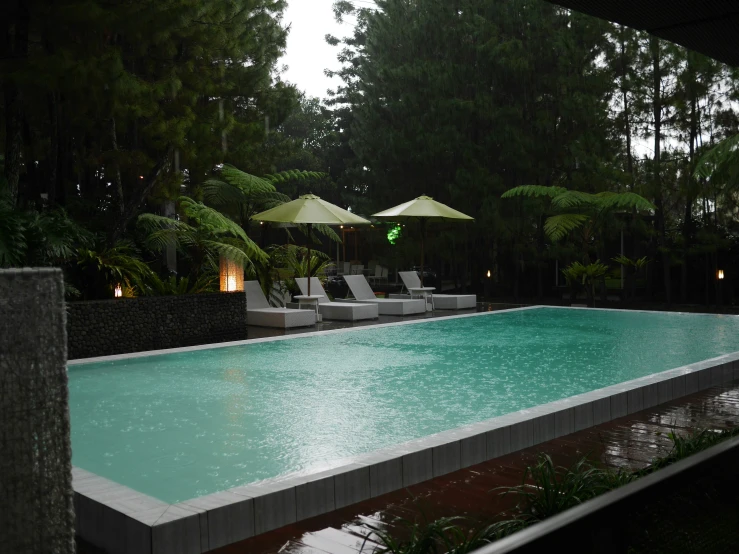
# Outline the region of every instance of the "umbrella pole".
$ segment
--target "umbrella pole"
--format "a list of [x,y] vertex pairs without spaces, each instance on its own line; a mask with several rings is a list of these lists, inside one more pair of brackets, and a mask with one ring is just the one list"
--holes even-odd
[[308,228],[308,233],[307,262],[308,287],[308,296],[312,295],[311,294],[311,230],[312,224],[309,223],[307,226]]
[[425,225],[426,221],[425,218],[420,218],[421,232],[421,268],[420,277],[421,287],[425,286],[424,285],[423,281],[424,275],[424,262],[425,240]]

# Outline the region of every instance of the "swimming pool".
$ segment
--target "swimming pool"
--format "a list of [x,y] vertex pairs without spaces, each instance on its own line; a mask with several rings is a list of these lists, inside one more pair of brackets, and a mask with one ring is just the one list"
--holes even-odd
[[69,366],[73,464],[171,504],[266,478],[299,471],[315,471],[332,465],[337,460],[739,350],[739,317],[545,308],[537,308],[391,326],[381,326],[234,346]]

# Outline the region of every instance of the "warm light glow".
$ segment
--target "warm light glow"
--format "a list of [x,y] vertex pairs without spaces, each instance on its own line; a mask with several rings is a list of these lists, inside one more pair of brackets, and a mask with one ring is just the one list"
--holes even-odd
[[718,270],[717,277],[719,280],[723,280],[724,278],[724,271],[722,270]]
[[243,266],[222,256],[219,261],[220,269],[220,291],[226,292],[244,291],[244,275]]
[[117,298],[122,297],[122,289],[120,284],[118,284],[115,288],[114,292],[114,296]]
[[339,227],[342,229],[345,227],[342,225]]
[[490,278],[491,276],[491,272],[489,269],[487,272],[487,278]]
[[230,292],[236,291],[236,277],[234,276],[229,275],[227,278],[227,291]]
[[140,176],[140,179],[144,179],[144,176]]

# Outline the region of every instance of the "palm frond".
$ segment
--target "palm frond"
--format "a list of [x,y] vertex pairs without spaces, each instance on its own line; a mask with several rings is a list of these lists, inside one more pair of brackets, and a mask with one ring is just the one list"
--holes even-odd
[[137,226],[147,234],[145,241],[145,246],[150,250],[154,252],[160,252],[171,245],[177,247],[187,242],[186,237],[196,233],[196,229],[188,224],[184,222],[167,217],[154,214],[146,213],[139,216],[137,222]]
[[274,192],[276,189],[270,180],[252,175],[240,170],[229,164],[224,164],[220,172],[222,177],[230,184],[240,188],[245,194],[252,194],[260,192]]
[[136,223],[143,232],[152,232],[160,230],[194,231],[194,228],[185,222],[168,217],[149,213],[144,213],[139,216]]
[[153,274],[151,269],[139,256],[139,252],[130,241],[120,241],[110,248],[95,250],[81,248],[78,252],[78,265],[85,267],[91,266],[104,277],[109,286],[113,286],[118,283],[129,283],[141,290],[145,290],[145,285]]
[[546,197],[553,198],[568,191],[565,188],[556,186],[524,185],[509,190],[502,194],[501,198],[528,197]]
[[341,243],[342,241],[338,234],[329,226],[324,224],[313,224],[312,228],[318,233],[323,235],[335,242]]
[[548,217],[544,224],[544,233],[553,241],[559,241],[569,233],[585,224],[591,218],[587,215],[583,214],[561,214]]
[[211,179],[204,182],[201,187],[204,201],[221,206],[226,206],[244,203],[246,199],[246,194],[242,189],[235,185],[215,179]]
[[290,197],[282,193],[275,191],[270,192],[261,192],[253,194],[251,198],[254,203],[260,206],[261,210],[267,210],[287,202],[292,201]]
[[706,178],[711,177],[713,173],[722,167],[731,166],[739,166],[739,133],[723,140],[710,149],[698,160],[694,173],[695,177],[701,177]]
[[584,206],[590,206],[597,203],[597,197],[589,193],[573,190],[568,190],[552,198],[552,207],[559,209],[567,209],[576,208]]
[[236,247],[243,251],[252,261],[256,261],[260,263],[266,263],[268,260],[268,255],[255,243],[248,237],[245,241],[239,238],[224,237],[220,237],[219,242]]
[[209,255],[214,259],[222,256],[239,264],[243,267],[252,269],[254,265],[254,256],[249,255],[241,245],[230,244],[225,242],[209,240],[206,240],[201,243],[208,250]]
[[645,211],[657,209],[650,201],[635,193],[631,192],[616,193],[608,191],[604,191],[595,195],[597,206],[609,209],[633,209]]
[[244,231],[239,225],[217,210],[208,206],[189,197],[181,196],[178,201],[183,210],[188,217],[198,222],[199,225],[205,227],[215,234],[230,234],[246,242],[250,242],[250,240]]
[[319,172],[295,170],[287,170],[279,173],[266,175],[265,178],[272,183],[280,183],[280,184],[293,181],[304,181],[312,179],[320,179],[328,176],[328,174]]

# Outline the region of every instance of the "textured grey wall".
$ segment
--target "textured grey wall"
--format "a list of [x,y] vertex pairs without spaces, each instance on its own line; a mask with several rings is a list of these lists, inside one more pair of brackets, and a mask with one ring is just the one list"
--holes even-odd
[[100,301],[67,303],[68,358],[73,359],[188,346],[245,339],[247,335],[246,328],[246,298],[243,292],[175,296],[123,298]]
[[0,551],[26,554],[47,553],[61,554],[74,553],[74,520],[71,466],[70,428],[66,363],[66,340],[63,283],[60,269],[47,269],[0,270],[0,503]]

